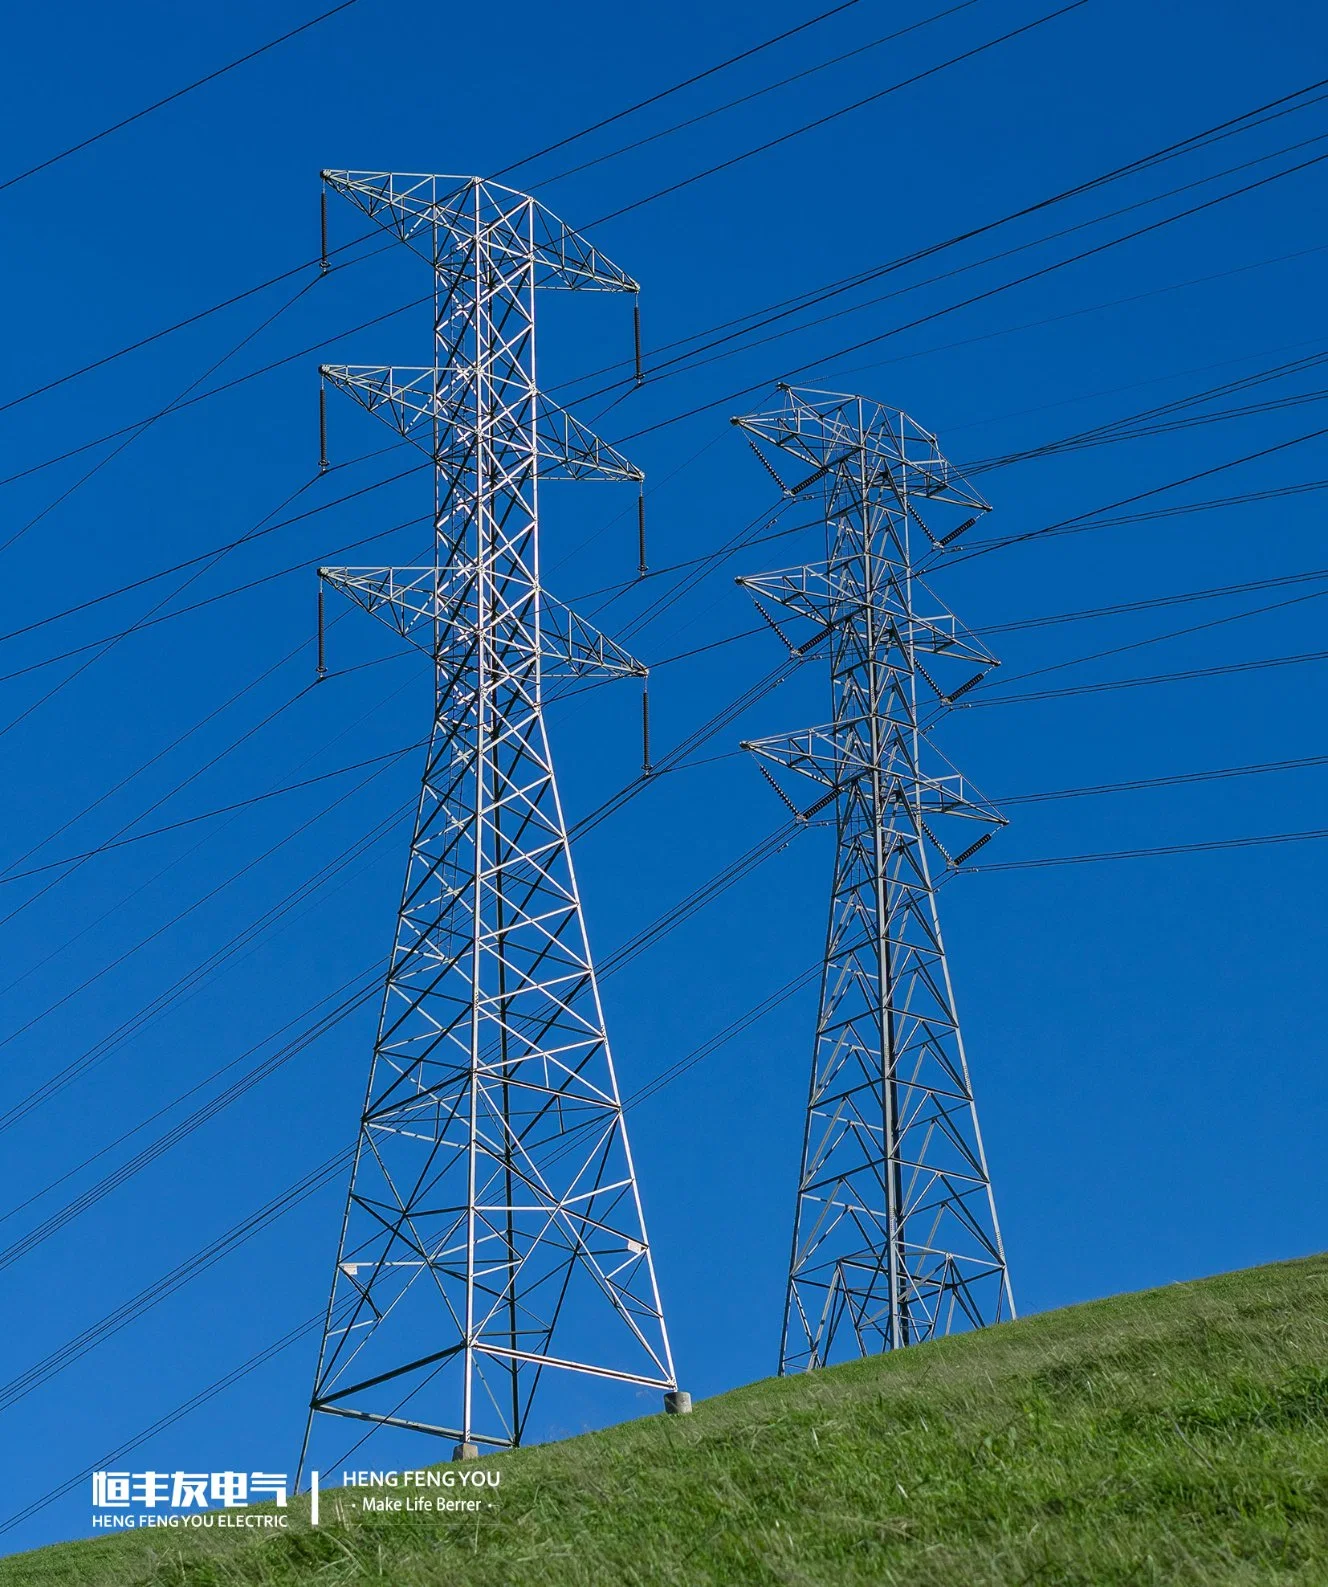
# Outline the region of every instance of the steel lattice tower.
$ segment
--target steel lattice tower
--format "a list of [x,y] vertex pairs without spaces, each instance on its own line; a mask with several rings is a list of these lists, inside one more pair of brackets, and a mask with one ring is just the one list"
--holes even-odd
[[[989,507],[940,454],[936,439],[899,411],[854,396],[785,388],[774,410],[736,419],[790,499],[815,490],[823,498],[828,550],[825,562],[739,580],[789,645],[767,603],[816,626],[798,649],[828,651],[834,719],[828,725],[747,744],[778,793],[803,820],[833,805],[837,844],[781,1346],[780,1373],[804,1370],[1014,1316],[1013,1301],[937,912],[936,885],[987,841],[1004,819],[934,748],[928,732],[935,718],[997,663],[935,598],[920,577]],[[825,790],[804,809],[768,767],[810,775]]]
[[535,380],[535,294],[542,287],[636,293],[636,283],[530,197],[481,179],[336,172],[323,181],[429,261],[435,277],[435,358],[430,368],[326,367],[323,374],[434,461],[436,530],[432,566],[319,570],[321,577],[431,656],[437,674],[433,726],[309,1415],[323,1412],[452,1437],[461,1456],[520,1443],[542,1373],[555,1368],[673,1392],[675,1375],[545,727],[544,700],[584,679],[645,675],[640,663],[544,592],[540,579],[537,487],[548,478],[641,481],[640,471],[540,393]]

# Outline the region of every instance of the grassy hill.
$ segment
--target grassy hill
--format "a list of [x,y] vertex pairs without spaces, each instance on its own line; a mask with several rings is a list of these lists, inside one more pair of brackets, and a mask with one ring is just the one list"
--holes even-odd
[[367,1581],[401,1587],[683,1587],[735,1583],[775,1587],[1086,1587],[1328,1583],[1328,1257],[1317,1257],[1077,1307],[796,1379],[764,1381],[701,1404],[690,1419],[657,1418],[494,1458],[503,1475],[491,1509],[470,1517],[362,1515],[349,1495],[324,1495],[323,1528],[310,1532],[296,1510],[290,1532],[261,1537],[146,1532],[60,1546],[0,1561],[0,1587],[337,1587]]

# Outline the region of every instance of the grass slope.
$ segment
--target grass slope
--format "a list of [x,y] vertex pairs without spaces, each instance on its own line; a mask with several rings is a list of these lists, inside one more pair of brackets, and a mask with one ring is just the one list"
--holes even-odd
[[472,1517],[361,1515],[348,1496],[324,1498],[324,1527],[310,1532],[295,1511],[291,1531],[262,1537],[141,1532],[0,1559],[0,1587],[333,1587],[371,1581],[402,1587],[683,1587],[735,1583],[775,1587],[1026,1587],[1328,1584],[1328,1255],[1076,1307],[795,1379],[763,1381],[699,1405],[691,1419],[655,1418],[494,1458],[503,1476],[492,1508]]

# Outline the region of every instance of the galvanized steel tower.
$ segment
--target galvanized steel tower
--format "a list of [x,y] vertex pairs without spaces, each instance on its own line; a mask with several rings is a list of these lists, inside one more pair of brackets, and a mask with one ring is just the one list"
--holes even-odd
[[[801,1371],[1014,1316],[1013,1302],[937,911],[936,886],[990,838],[1004,819],[937,751],[929,738],[933,721],[997,663],[935,598],[920,578],[989,507],[942,457],[935,439],[902,413],[856,396],[786,388],[773,410],[736,419],[789,498],[820,494],[827,528],[827,558],[820,563],[740,580],[782,638],[789,616],[803,623],[799,647],[828,654],[833,716],[828,725],[746,744],[781,797],[802,820],[832,807],[837,843],[781,1345],[780,1373]],[[807,775],[822,786],[819,796],[795,798],[771,767]]]
[[435,278],[435,357],[428,368],[326,367],[323,375],[433,460],[434,555],[428,567],[320,569],[321,577],[430,656],[436,677],[432,731],[310,1410],[450,1438],[461,1457],[521,1443],[537,1386],[550,1370],[676,1391],[675,1375],[545,727],[544,701],[584,680],[645,675],[641,664],[546,593],[540,579],[538,490],[549,479],[641,481],[640,471],[537,390],[534,311],[539,288],[635,293],[637,284],[532,198],[478,178],[325,172],[324,183],[427,260]]

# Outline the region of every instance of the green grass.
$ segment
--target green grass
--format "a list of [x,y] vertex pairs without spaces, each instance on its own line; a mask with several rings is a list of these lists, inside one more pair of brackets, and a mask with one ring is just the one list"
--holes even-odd
[[1328,1257],[1316,1257],[1069,1309],[795,1379],[764,1381],[700,1404],[690,1419],[660,1417],[494,1458],[502,1485],[479,1517],[361,1515],[349,1495],[324,1495],[324,1527],[311,1532],[295,1508],[290,1531],[267,1536],[135,1532],[0,1560],[0,1587],[330,1587],[377,1581],[400,1587],[685,1587],[737,1583],[774,1587],[1117,1587],[1233,1587],[1237,1584],[1328,1584]]

